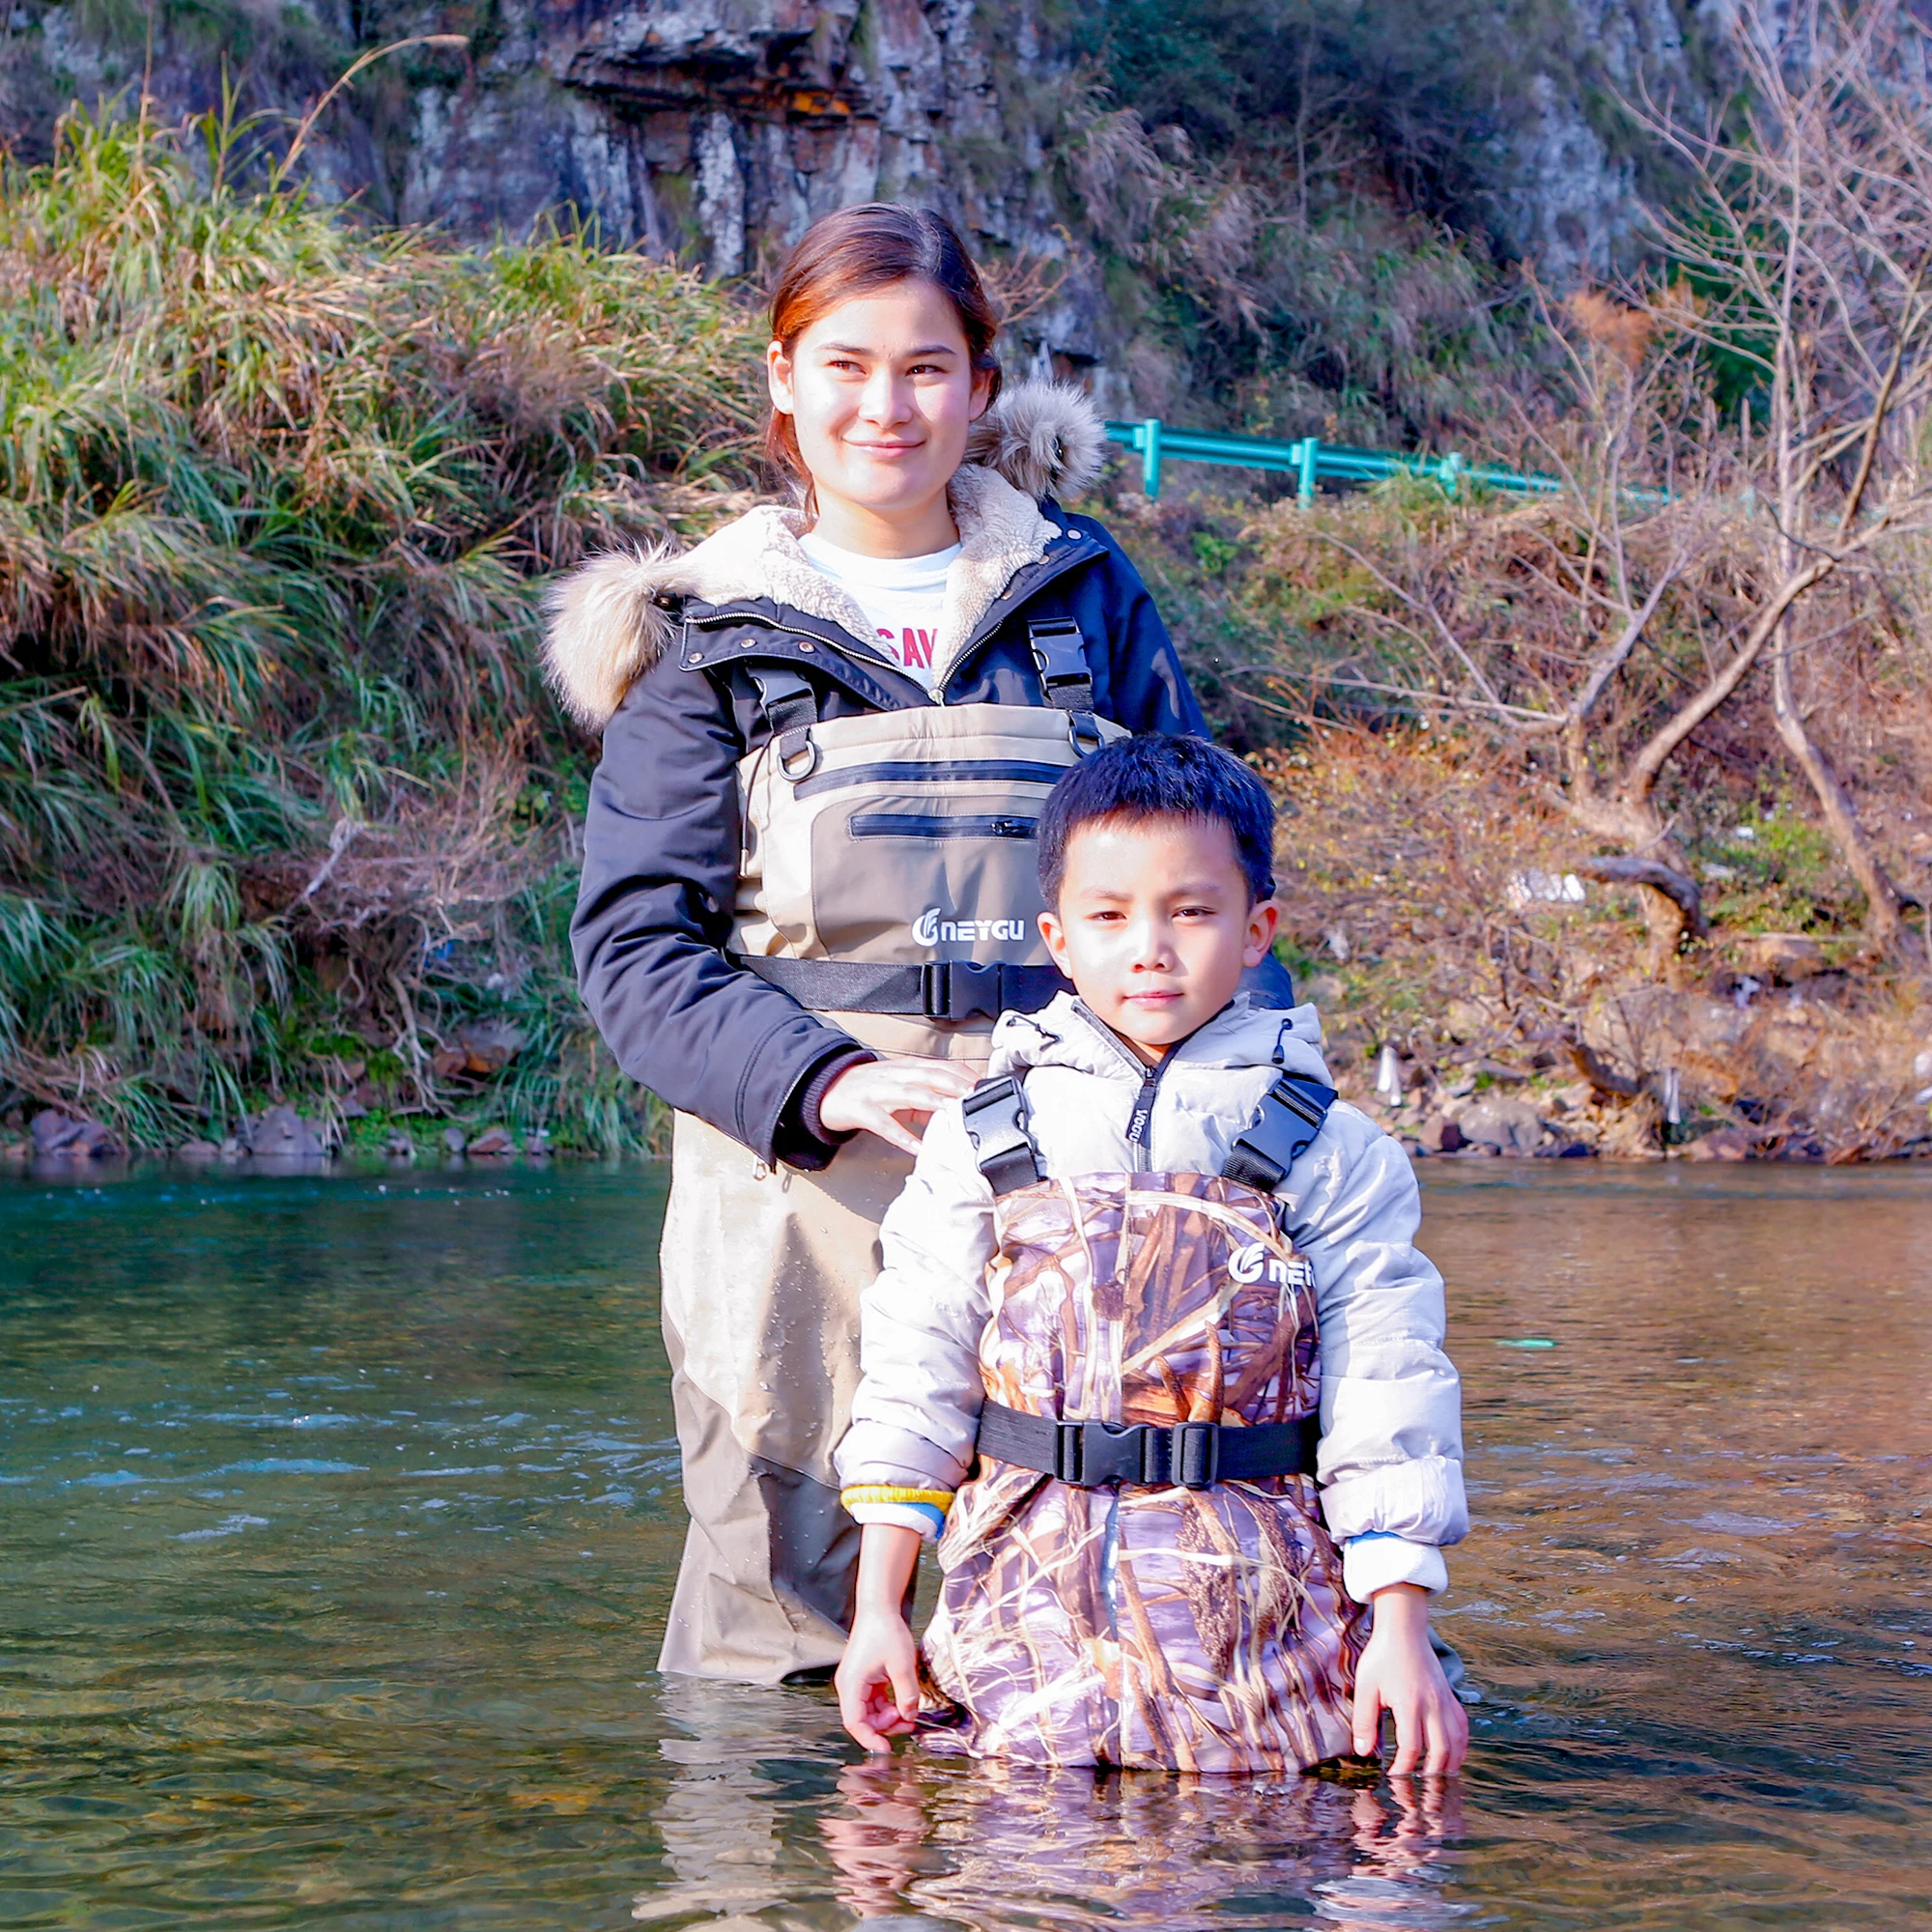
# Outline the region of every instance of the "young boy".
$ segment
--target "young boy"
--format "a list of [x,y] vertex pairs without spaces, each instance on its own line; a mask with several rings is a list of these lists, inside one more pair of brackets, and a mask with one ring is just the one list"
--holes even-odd
[[1465,1534],[1457,1375],[1444,1354],[1441,1278],[1414,1247],[1419,1193],[1402,1150],[1327,1087],[1314,1010],[1254,1009],[1236,985],[1273,942],[1272,806],[1258,779],[1231,755],[1194,738],[1120,740],[1082,760],[1051,793],[1037,829],[1045,944],[1076,992],[997,1025],[987,1083],[931,1119],[913,1176],[881,1230],[885,1266],[863,1304],[863,1380],[838,1461],[846,1507],[864,1526],[856,1619],[837,1682],[845,1727],[873,1751],[916,1724],[922,1657],[902,1614],[921,1539],[940,1532],[941,1600],[923,1646],[928,1703],[954,1706],[968,1750],[1043,1762],[1283,1772],[1375,1749],[1384,1708],[1397,1726],[1396,1773],[1453,1774],[1466,1747],[1466,1722],[1429,1642],[1427,1597],[1447,1583],[1440,1548]]

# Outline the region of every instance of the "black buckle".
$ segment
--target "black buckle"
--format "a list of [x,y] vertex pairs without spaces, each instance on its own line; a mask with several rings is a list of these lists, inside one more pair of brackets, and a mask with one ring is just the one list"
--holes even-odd
[[1283,1073],[1275,1081],[1248,1129],[1237,1137],[1222,1171],[1226,1179],[1268,1194],[1280,1186],[1297,1160],[1317,1137],[1337,1095],[1334,1091],[1309,1078]]
[[1146,1425],[1118,1425],[1093,1420],[1057,1422],[1054,1473],[1059,1480],[1077,1487],[1093,1488],[1121,1483],[1140,1484],[1151,1480],[1145,1472],[1148,1436],[1161,1434]]
[[1218,1479],[1220,1457],[1221,1429],[1217,1424],[1206,1422],[1187,1422],[1177,1425],[1172,1433],[1170,1480],[1189,1490],[1204,1490],[1214,1486]]
[[1092,671],[1087,660],[1083,634],[1076,620],[1065,617],[1037,621],[1029,625],[1029,641],[1047,703],[1073,713],[1092,713],[1094,706]]
[[1056,1422],[1052,1472],[1056,1479],[1076,1487],[1093,1488],[1121,1483],[1155,1488],[1178,1484],[1190,1490],[1208,1490],[1218,1480],[1220,1437],[1218,1425],[1203,1422],[1182,1423],[1168,1429],[1149,1424],[1118,1425],[1092,1420]]
[[921,965],[921,1009],[924,1017],[934,1020],[957,1020],[978,1014],[997,1019],[1002,1010],[999,964],[939,961]]

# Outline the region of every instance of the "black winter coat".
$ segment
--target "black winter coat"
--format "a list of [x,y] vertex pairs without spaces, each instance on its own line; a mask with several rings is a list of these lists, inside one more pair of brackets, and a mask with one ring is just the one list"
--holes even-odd
[[[809,676],[824,719],[934,701],[868,646],[835,626],[784,606],[753,599],[708,604],[686,598],[673,607],[682,634],[627,694],[607,727],[583,830],[585,867],[571,936],[582,987],[590,1013],[622,1067],[672,1106],[703,1118],[763,1157],[813,1169],[830,1161],[835,1144],[808,1135],[795,1103],[817,1067],[853,1048],[848,1036],[724,956],[742,851],[735,767],[770,736],[751,668],[781,661]],[[1099,524],[1062,513],[1042,505],[1067,533],[989,610],[944,684],[939,702],[1044,703],[1027,629],[1041,618],[1072,618],[1087,640],[1096,712],[1137,731],[1204,732],[1204,720],[1153,604],[1135,569]]]

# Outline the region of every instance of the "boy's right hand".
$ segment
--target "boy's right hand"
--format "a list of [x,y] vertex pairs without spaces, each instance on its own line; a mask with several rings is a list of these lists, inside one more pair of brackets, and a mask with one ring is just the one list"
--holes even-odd
[[835,1676],[841,1719],[849,1735],[870,1752],[889,1752],[892,1738],[913,1731],[919,1705],[917,1648],[904,1617],[893,1612],[860,1612]]

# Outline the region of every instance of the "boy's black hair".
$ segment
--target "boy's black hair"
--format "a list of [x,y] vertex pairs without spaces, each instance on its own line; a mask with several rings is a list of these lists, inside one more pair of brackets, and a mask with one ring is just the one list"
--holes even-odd
[[1067,841],[1076,830],[1098,821],[1179,818],[1223,824],[1230,832],[1254,903],[1273,894],[1272,850],[1275,811],[1265,787],[1249,768],[1227,752],[1198,737],[1148,734],[1111,742],[1067,770],[1049,794],[1037,825],[1037,868],[1047,905],[1057,904],[1064,878]]

